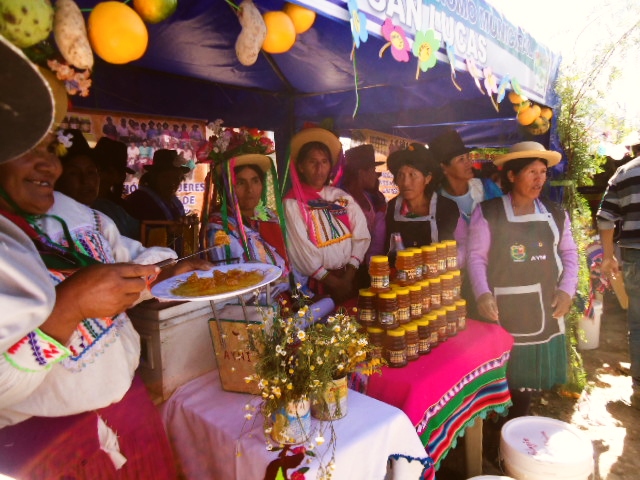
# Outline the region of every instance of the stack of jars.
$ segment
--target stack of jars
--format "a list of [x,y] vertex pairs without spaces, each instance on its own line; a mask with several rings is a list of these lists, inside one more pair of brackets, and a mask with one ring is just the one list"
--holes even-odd
[[388,256],[372,256],[369,268],[371,288],[359,290],[358,307],[358,322],[367,330],[373,349],[372,356],[384,357],[390,367],[401,367],[425,354],[466,327],[466,301],[460,297],[461,287],[461,276],[457,264],[457,247],[454,239],[427,246],[397,251],[395,274],[389,267]]

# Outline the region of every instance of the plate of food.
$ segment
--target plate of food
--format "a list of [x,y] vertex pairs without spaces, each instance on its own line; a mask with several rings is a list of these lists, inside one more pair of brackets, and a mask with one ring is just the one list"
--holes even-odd
[[221,300],[245,294],[274,281],[282,275],[282,270],[274,265],[264,263],[251,262],[239,264],[221,265],[208,270],[198,270],[181,274],[159,282],[151,288],[151,293],[157,298],[166,300],[181,301]]

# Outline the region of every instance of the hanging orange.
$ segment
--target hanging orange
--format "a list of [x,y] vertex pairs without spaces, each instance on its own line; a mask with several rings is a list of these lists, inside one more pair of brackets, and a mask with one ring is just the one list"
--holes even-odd
[[517,116],[517,120],[520,124],[525,126],[533,123],[540,115],[540,108],[537,104],[530,107],[520,111]]
[[266,52],[272,54],[283,53],[289,50],[295,42],[296,38],[296,31],[292,20],[287,14],[281,11],[272,11],[263,13],[263,17],[267,30],[266,36],[261,48]]
[[514,91],[510,91],[508,94],[508,97],[512,104],[520,104],[526,101],[528,99],[527,98],[518,94]]
[[177,7],[177,0],[133,0],[133,7],[134,9],[146,23],[154,24],[165,20],[171,16],[175,11]]
[[132,8],[123,3],[115,1],[105,1],[97,4],[91,12],[88,21],[88,32],[91,45],[95,53],[108,63],[123,64],[139,59],[145,53],[148,43],[148,32],[142,19]]
[[291,19],[295,28],[296,34],[301,34],[310,29],[314,22],[316,17],[316,13],[309,9],[296,4],[286,3],[283,8],[283,10]]
[[542,107],[541,109],[541,113],[540,115],[548,120],[551,120],[553,113],[552,109],[548,107]]

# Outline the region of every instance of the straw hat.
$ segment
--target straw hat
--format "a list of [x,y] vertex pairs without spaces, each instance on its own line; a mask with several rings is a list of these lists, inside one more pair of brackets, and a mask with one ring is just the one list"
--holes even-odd
[[271,169],[273,162],[270,156],[260,154],[243,154],[235,157],[235,167],[252,164],[258,166],[264,173],[268,173]]
[[517,143],[512,146],[507,154],[497,156],[493,163],[497,166],[501,166],[511,160],[526,158],[543,159],[547,161],[547,166],[551,167],[559,163],[562,155],[559,152],[547,150],[540,143],[531,141],[526,141]]
[[38,71],[35,65],[17,48],[0,35],[0,64],[2,68],[0,72],[0,136],[0,163],[14,159],[28,151],[41,141],[48,133],[53,123],[54,107],[53,93],[48,83]]
[[303,145],[310,142],[319,142],[325,144],[328,148],[331,154],[331,159],[332,165],[335,165],[342,147],[339,138],[333,133],[323,128],[314,127],[303,129],[292,137],[290,146],[291,152],[291,159],[297,163],[298,154]]

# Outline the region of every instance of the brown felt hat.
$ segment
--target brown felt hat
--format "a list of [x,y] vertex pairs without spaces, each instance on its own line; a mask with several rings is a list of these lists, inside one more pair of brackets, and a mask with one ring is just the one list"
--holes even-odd
[[101,137],[94,148],[96,163],[101,170],[105,170],[112,168],[120,172],[124,171],[129,174],[133,174],[136,172],[127,166],[127,147],[125,143],[106,137]]
[[180,169],[184,174],[188,173],[191,169],[185,165],[186,161],[183,156],[179,154],[176,150],[160,149],[154,153],[153,159],[153,163],[151,164],[144,165],[144,169],[148,171],[165,171],[173,169]]
[[345,167],[350,170],[366,170],[384,164],[385,162],[375,160],[375,151],[373,145],[369,144],[363,144],[350,149],[345,152]]
[[467,153],[471,151],[471,149],[466,147],[457,131],[453,130],[449,130],[429,142],[429,149],[433,154],[436,160],[440,163],[449,163],[453,158]]

